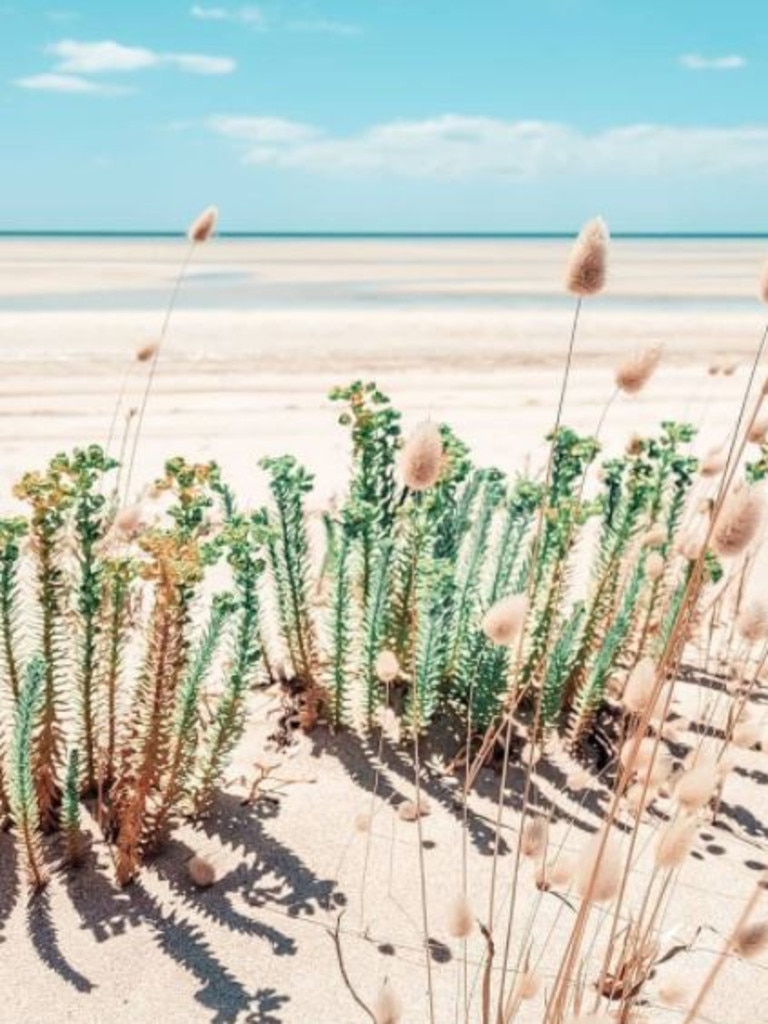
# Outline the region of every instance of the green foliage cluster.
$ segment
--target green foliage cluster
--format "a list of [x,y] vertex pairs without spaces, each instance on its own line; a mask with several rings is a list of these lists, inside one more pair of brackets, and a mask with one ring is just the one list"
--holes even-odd
[[[61,828],[65,835],[68,863],[82,859],[81,803],[88,800],[114,843],[118,879],[124,884],[136,876],[144,852],[160,843],[181,814],[203,814],[208,810],[228,757],[243,729],[248,689],[256,678],[261,650],[258,591],[268,533],[266,513],[239,514],[215,464],[191,464],[180,458],[170,460],[153,491],[151,521],[119,513],[108,485],[116,463],[95,446],[55,457],[43,473],[27,473],[16,489],[16,496],[31,507],[29,515],[0,520],[0,617],[3,687],[0,709],[0,815],[13,824],[34,887],[46,881],[41,835]],[[214,592],[211,581],[215,571],[230,579],[226,591]]]
[[[116,464],[96,446],[55,457],[44,472],[26,474],[15,491],[29,513],[0,520],[0,818],[13,822],[34,885],[46,878],[40,834],[63,828],[70,862],[81,859],[80,804],[92,799],[114,848],[118,879],[127,884],[181,816],[207,813],[225,766],[246,724],[249,689],[258,681],[279,683],[305,729],[322,717],[335,727],[374,728],[390,707],[410,731],[421,731],[447,710],[479,734],[506,709],[540,707],[540,731],[566,731],[574,744],[583,740],[612,685],[642,656],[656,653],[674,627],[688,570],[647,574],[650,552],[670,562],[697,466],[688,450],[693,428],[671,422],[594,471],[600,445],[564,426],[551,438],[551,463],[543,477],[509,477],[497,468],[475,467],[466,444],[445,425],[440,426],[442,458],[438,480],[428,490],[410,491],[398,472],[404,438],[399,413],[377,386],[357,381],[330,394],[350,439],[351,471],[345,492],[319,515],[308,508],[314,477],[290,455],[262,460],[270,495],[267,507],[242,512],[216,466],[170,459],[141,511],[118,510],[109,483]],[[495,642],[484,626],[489,609],[511,595],[526,595],[528,610],[520,637],[508,647]],[[708,578],[716,578],[720,566],[708,555]]]

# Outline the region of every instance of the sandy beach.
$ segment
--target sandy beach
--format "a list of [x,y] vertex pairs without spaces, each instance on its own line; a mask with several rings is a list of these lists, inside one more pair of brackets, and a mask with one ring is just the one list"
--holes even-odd
[[[385,749],[378,799],[371,803],[372,760],[355,737],[318,731],[272,768],[252,804],[242,803],[255,779],[276,706],[270,694],[254,696],[254,720],[204,832],[185,826],[133,887],[123,892],[114,885],[108,848],[100,842],[91,851],[93,871],[57,875],[46,893],[29,907],[12,874],[13,841],[0,833],[0,1021],[197,1024],[356,1024],[371,1019],[366,1010],[386,972],[405,1000],[405,1024],[425,1024],[415,825],[400,821],[391,808],[413,795],[409,762],[397,748]],[[478,461],[512,471],[541,459],[574,310],[560,288],[568,241],[219,240],[195,254],[161,354],[136,474],[137,488],[150,483],[169,454],[217,460],[244,502],[262,499],[266,487],[256,464],[261,455],[294,452],[317,474],[315,502],[325,503],[345,478],[348,451],[327,391],[355,378],[377,380],[412,426],[427,417],[447,420],[470,445]],[[137,401],[146,371],[132,359],[137,345],[156,337],[185,246],[174,240],[0,240],[0,508],[13,509],[10,487],[23,470],[40,466],[58,449],[105,440],[122,378],[130,366],[129,403]],[[610,407],[601,438],[607,452],[621,451],[630,435],[672,415],[700,425],[699,451],[726,440],[766,318],[755,294],[765,246],[757,241],[617,241],[613,246],[610,288],[584,307],[564,422],[591,433],[613,391],[613,372],[621,356],[641,345],[664,344],[664,362],[649,386],[636,400],[621,395]],[[656,997],[666,980],[698,985],[768,859],[765,752],[742,752],[725,790],[718,824],[701,828],[662,934],[665,958],[650,989],[649,1024],[672,1024],[680,1018]],[[438,1023],[455,1024],[461,945],[446,935],[446,899],[458,887],[460,818],[455,781],[441,773],[438,750],[427,751],[430,813],[424,820]],[[767,1018],[768,958],[730,962],[700,1021],[711,1024],[759,1024]],[[554,840],[575,854],[609,796],[597,786],[580,803],[563,789],[564,773],[552,767],[540,782],[555,808]],[[498,776],[482,775],[470,812],[470,887],[478,902],[487,891]],[[556,936],[574,917],[568,895],[541,893],[541,930]],[[215,863],[219,881],[204,893],[191,886],[184,867],[190,852],[202,852]],[[693,721],[705,718],[720,690],[684,687],[680,710]],[[653,820],[641,827],[637,877],[651,872]],[[485,945],[477,932],[470,941],[470,976],[476,986]],[[547,938],[532,951],[546,980],[553,980]],[[500,884],[507,904],[513,848],[503,849]],[[355,817],[373,812],[370,835],[354,830]],[[712,363],[735,365],[733,375],[710,377]],[[540,1024],[540,1010],[519,1016],[523,1024]]]
[[[171,451],[219,460],[235,486],[247,496],[260,493],[254,465],[260,455],[293,450],[317,472],[320,496],[330,494],[343,476],[343,438],[326,395],[331,386],[359,378],[377,380],[412,424],[426,417],[449,419],[481,460],[511,470],[533,456],[548,426],[574,308],[560,287],[568,241],[238,241],[222,240],[197,253],[182,288],[160,360],[136,478],[147,483]],[[138,345],[157,336],[185,247],[182,241],[8,240],[0,241],[0,495],[22,470],[47,458],[57,448],[106,438],[121,382]],[[713,384],[706,375],[713,360],[743,365],[758,343],[765,318],[755,294],[764,248],[759,241],[616,241],[607,295],[584,305],[565,420],[575,428],[592,431],[613,388],[612,374],[620,358],[633,349],[659,343],[665,346],[664,371],[637,400],[619,399],[611,409],[603,437],[608,448],[620,446],[640,419],[653,422],[673,408],[705,429],[702,444],[717,443],[739,399],[744,369]],[[144,381],[134,367],[128,386],[129,401],[136,401]]]

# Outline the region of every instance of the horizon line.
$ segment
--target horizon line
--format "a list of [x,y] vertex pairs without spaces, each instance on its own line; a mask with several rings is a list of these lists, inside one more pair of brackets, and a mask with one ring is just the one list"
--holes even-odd
[[[416,231],[412,230],[394,231],[357,230],[343,231],[269,231],[233,230],[217,232],[216,237],[224,239],[452,239],[478,239],[563,240],[576,238],[578,230],[528,231]],[[187,237],[183,230],[68,229],[22,229],[0,230],[0,238],[135,238],[178,239]],[[611,231],[612,239],[641,240],[687,239],[694,240],[768,240],[768,232],[735,231],[633,231]]]

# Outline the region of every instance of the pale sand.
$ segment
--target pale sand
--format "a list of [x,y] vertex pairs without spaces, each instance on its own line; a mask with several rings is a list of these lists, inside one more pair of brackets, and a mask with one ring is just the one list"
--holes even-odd
[[[144,484],[170,453],[218,459],[245,501],[262,498],[265,486],[254,463],[264,454],[294,451],[318,474],[317,503],[341,486],[347,458],[346,438],[325,395],[330,386],[357,377],[375,378],[402,409],[408,426],[429,415],[448,420],[471,445],[479,460],[513,470],[541,453],[541,437],[550,424],[573,307],[557,294],[567,243],[221,243],[205,247],[194,263],[195,286],[182,296],[161,360],[136,477]],[[0,1020],[35,1022],[265,1022],[350,1024],[367,1019],[343,983],[330,931],[343,903],[343,953],[351,984],[370,1005],[380,978],[389,973],[405,1001],[407,1024],[427,1021],[421,952],[415,826],[398,822],[387,805],[377,803],[363,910],[359,897],[366,843],[352,821],[370,806],[371,769],[352,738],[328,741],[319,733],[316,744],[280,767],[279,804],[261,801],[253,811],[224,795],[206,837],[185,828],[134,889],[121,894],[112,885],[106,849],[96,848],[101,869],[55,880],[45,898],[29,908],[10,884],[11,842],[0,835]],[[173,280],[179,243],[1,243],[0,252],[0,496],[6,509],[11,481],[61,448],[105,438],[123,367],[137,343],[156,334],[162,315],[162,292]],[[611,389],[616,358],[636,345],[665,342],[666,363],[643,395],[615,402],[603,433],[608,451],[621,448],[630,432],[671,416],[705,422],[702,448],[722,440],[731,422],[764,318],[753,294],[762,252],[757,243],[616,243],[610,295],[584,307],[565,422],[592,431]],[[703,926],[695,948],[659,970],[697,982],[766,861],[765,754],[747,754],[729,780],[720,827],[703,829],[696,856],[688,860],[667,926],[684,942]],[[424,822],[432,931],[454,959],[434,966],[438,1024],[453,1023],[460,945],[447,939],[444,901],[459,888],[458,826],[445,785],[435,776],[429,784],[433,812]],[[768,961],[731,963],[706,1008],[706,1021],[752,1024],[765,1020]],[[482,917],[490,862],[488,850],[496,778],[489,773],[473,806],[471,884]],[[213,853],[222,876],[211,892],[197,893],[187,885],[182,864],[190,849]],[[236,273],[254,278],[252,299],[240,286],[232,309],[207,299],[205,273]],[[537,955],[545,945],[547,920],[561,937],[573,914],[556,895],[546,895],[536,933]],[[408,759],[396,753],[382,778],[380,793],[411,796]],[[252,777],[265,727],[255,725],[229,777]],[[723,357],[742,361],[735,377],[711,381],[707,364]],[[577,850],[595,815],[584,810],[566,845]],[[513,858],[505,853],[499,878],[505,894]],[[566,815],[577,810],[568,795],[555,798]],[[656,1007],[652,1024],[680,1019]],[[482,955],[482,939],[469,943],[473,963]],[[365,282],[367,301],[349,288]],[[524,903],[516,920],[521,930],[529,907]],[[540,1008],[520,1019],[539,1024]]]

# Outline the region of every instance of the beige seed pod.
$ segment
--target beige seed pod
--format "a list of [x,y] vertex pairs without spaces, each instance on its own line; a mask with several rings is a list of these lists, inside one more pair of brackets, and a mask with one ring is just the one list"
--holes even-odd
[[756,722],[745,722],[737,725],[734,729],[732,735],[732,740],[735,746],[746,750],[751,749],[761,742],[762,730],[762,726]]
[[522,593],[501,599],[489,608],[482,621],[482,629],[488,639],[497,646],[508,646],[512,644],[524,626],[528,605],[527,598]]
[[659,552],[653,551],[647,556],[645,566],[647,578],[652,582],[656,582],[663,576],[665,569],[665,559]]
[[701,461],[700,468],[700,473],[702,477],[711,478],[720,475],[725,468],[727,461],[727,452],[721,447],[710,448]]
[[521,838],[521,851],[523,856],[532,859],[538,859],[544,854],[547,842],[547,821],[542,818],[529,818],[524,826]]
[[643,440],[642,436],[635,432],[630,435],[625,444],[624,450],[626,455],[631,457],[639,454],[643,449]]
[[648,736],[640,740],[635,751],[636,737],[631,737],[623,744],[620,754],[621,764],[628,773],[633,773],[642,779],[648,778],[652,782],[658,784],[667,778],[671,770],[671,758],[665,747],[653,737]]
[[138,362],[142,363],[150,361],[157,353],[159,349],[159,342],[155,340],[151,340],[139,346],[136,350],[135,357]]
[[465,895],[459,894],[452,902],[449,908],[447,926],[448,934],[454,938],[461,939],[468,937],[474,929],[475,919],[471,905]]
[[661,358],[663,349],[661,345],[656,345],[633,353],[623,360],[618,367],[615,374],[615,380],[617,387],[625,393],[633,395],[639,393],[645,386],[657,368]]
[[646,785],[644,781],[638,781],[630,786],[625,793],[625,799],[629,810],[635,816],[642,814],[653,802],[657,795],[657,791],[652,785]]
[[653,696],[657,680],[657,671],[655,663],[650,657],[643,657],[635,666],[630,673],[623,695],[623,704],[629,713],[638,714],[647,709]]
[[682,774],[675,788],[675,797],[680,806],[689,813],[694,813],[704,806],[713,796],[719,782],[719,774],[714,764],[709,761],[700,761]]
[[759,281],[759,294],[760,298],[764,303],[768,304],[768,261],[764,266],[761,273]]
[[768,413],[761,416],[756,416],[748,427],[747,437],[749,442],[759,445],[763,445],[766,441],[766,436],[768,433]]
[[721,374],[728,377],[733,376],[738,368],[739,364],[735,359],[721,364]]
[[533,969],[525,969],[519,976],[515,983],[512,997],[513,1003],[519,1001],[529,1001],[535,998],[541,989],[542,983],[540,976]]
[[441,435],[438,426],[428,421],[418,426],[404,445],[401,455],[400,466],[404,484],[412,492],[423,492],[434,486],[438,481],[442,472],[444,451]]
[[142,525],[143,517],[143,510],[141,504],[135,504],[126,507],[118,511],[113,522],[113,528],[127,537],[132,537],[139,531]]
[[597,833],[586,845],[576,864],[574,883],[576,891],[584,900],[589,896],[590,902],[607,903],[614,899],[618,891],[621,879],[623,865],[619,843],[613,838],[608,836],[601,857],[600,852],[602,833]]
[[696,836],[697,822],[695,817],[683,816],[676,818],[663,829],[656,846],[655,855],[656,866],[661,869],[668,870],[679,866],[688,856],[692,848]]
[[643,537],[642,542],[644,547],[657,547],[663,545],[668,540],[668,533],[665,527],[661,523],[657,523],[650,527]]
[[401,803],[398,807],[398,815],[402,821],[412,822],[417,820],[417,818],[428,816],[431,812],[431,807],[428,800],[422,795],[418,804],[415,801],[407,800]]
[[385,649],[380,652],[376,659],[375,666],[375,673],[377,678],[383,683],[388,684],[393,682],[400,676],[400,666],[396,655],[393,651]]
[[389,982],[385,980],[378,992],[373,1007],[373,1015],[375,1024],[400,1024],[403,1014],[403,1009],[401,1001]]
[[527,741],[522,748],[520,756],[520,763],[522,767],[532,766],[538,763],[543,755],[543,751],[541,745]]
[[218,218],[218,208],[215,206],[209,206],[194,220],[189,229],[188,233],[188,237],[191,242],[198,244],[203,243],[209,239],[216,230]]
[[195,885],[199,888],[207,888],[213,885],[216,880],[216,871],[211,861],[200,855],[194,855],[187,863],[187,871],[190,878]]
[[592,782],[592,777],[589,771],[583,767],[579,767],[567,775],[566,780],[566,788],[574,792],[578,792],[587,788],[591,788]]
[[754,642],[768,637],[768,603],[756,598],[747,602],[741,610],[737,619],[737,628],[741,636],[748,642]]
[[744,925],[736,933],[733,940],[734,950],[741,956],[748,959],[756,957],[768,948],[768,921],[761,921]]
[[365,813],[355,815],[354,824],[355,831],[362,833],[369,833],[371,826],[371,818],[369,814]]
[[705,530],[692,526],[683,532],[678,541],[676,546],[679,554],[688,561],[696,562],[701,557],[704,547],[706,537]]
[[715,524],[712,536],[712,545],[715,552],[723,557],[733,557],[743,552],[754,540],[761,526],[764,505],[762,491],[756,487],[742,485],[729,493],[724,502]]
[[606,277],[609,234],[604,221],[599,217],[585,223],[573,247],[566,274],[566,286],[569,292],[580,297],[587,297],[597,294],[603,289]]
[[685,1007],[690,1001],[690,990],[686,985],[676,978],[671,978],[659,987],[658,994],[660,1002],[665,1005],[671,1007]]

